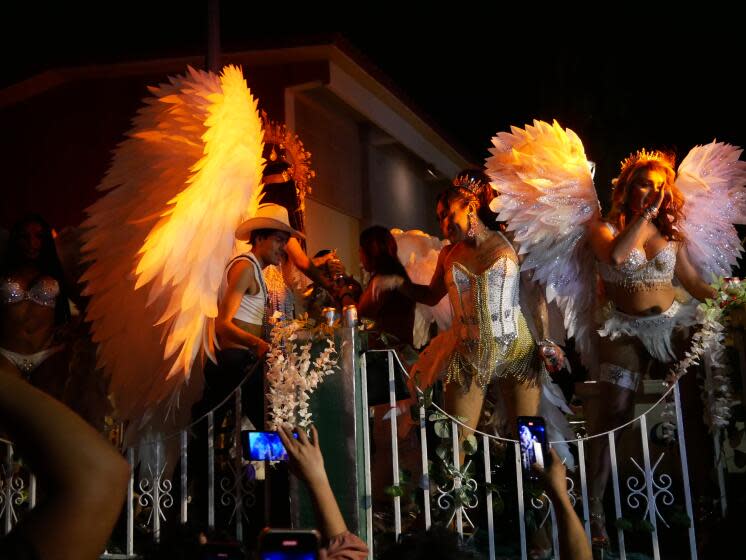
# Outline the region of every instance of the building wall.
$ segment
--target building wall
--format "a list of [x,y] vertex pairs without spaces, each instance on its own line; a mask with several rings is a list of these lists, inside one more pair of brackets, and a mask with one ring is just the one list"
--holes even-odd
[[439,188],[427,179],[426,165],[399,144],[395,143],[377,145],[370,143],[367,147],[369,166],[368,174],[369,178],[368,189],[370,204],[369,220],[371,224],[379,224],[390,228],[419,229],[431,234],[438,235],[437,221],[435,217],[435,200]]
[[438,228],[435,213],[435,200],[441,184],[428,179],[425,163],[392,138],[346,106],[322,87],[294,94],[295,129],[312,157],[312,164],[316,174],[312,193],[307,202],[307,214],[306,218],[309,255],[322,248],[337,248],[340,257],[350,271],[357,275],[360,269],[357,251],[359,232],[366,227],[376,224],[391,228],[420,229],[437,236]]
[[360,230],[360,220],[313,199],[306,199],[306,219],[307,251],[310,256],[323,249],[329,249],[336,250],[340,259],[345,265],[348,272],[359,279],[361,275],[358,253],[358,242]]

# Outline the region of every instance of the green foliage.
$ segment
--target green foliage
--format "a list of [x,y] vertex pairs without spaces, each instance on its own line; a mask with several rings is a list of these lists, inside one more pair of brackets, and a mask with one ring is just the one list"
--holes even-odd
[[622,517],[616,519],[615,524],[616,528],[630,533],[649,534],[654,531],[653,525],[645,518],[630,518]]
[[405,495],[405,492],[401,485],[392,485],[386,487],[384,491],[386,495],[393,497],[401,497]]
[[691,526],[691,520],[687,514],[683,511],[676,509],[678,510],[674,511],[670,517],[670,522],[671,526],[684,529],[689,529]]
[[462,446],[464,453],[468,456],[475,454],[478,448],[477,438],[472,434],[464,439]]

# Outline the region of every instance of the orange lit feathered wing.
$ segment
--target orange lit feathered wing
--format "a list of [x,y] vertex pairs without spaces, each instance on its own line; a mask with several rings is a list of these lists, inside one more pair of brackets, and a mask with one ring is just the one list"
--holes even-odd
[[193,368],[201,368],[204,356],[212,354],[213,320],[217,314],[217,296],[226,263],[234,253],[234,232],[239,223],[256,211],[264,164],[262,157],[262,126],[256,103],[239,68],[229,65],[218,75],[189,68],[186,74],[171,78],[169,83],[150,88],[152,95],[138,113],[126,138],[115,150],[111,166],[98,189],[106,194],[87,209],[83,253],[89,265],[81,280],[90,299],[87,314],[98,349],[98,365],[110,379],[110,391],[120,419],[141,422],[159,405],[175,403]]
[[537,120],[524,129],[512,127],[510,132],[499,133],[492,141],[491,155],[486,162],[486,171],[499,195],[492,202],[491,207],[507,223],[521,254],[526,256],[520,268],[533,271],[533,279],[544,286],[548,303],[555,302],[562,312],[567,336],[575,339],[576,346],[588,367],[593,367],[593,340],[595,333],[594,310],[596,286],[596,265],[588,234],[588,225],[599,216],[599,205],[590,169],[582,143],[573,131],[561,127],[556,121],[552,124]]

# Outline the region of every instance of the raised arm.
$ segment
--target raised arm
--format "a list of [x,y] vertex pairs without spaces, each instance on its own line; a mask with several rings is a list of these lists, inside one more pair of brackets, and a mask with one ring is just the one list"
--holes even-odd
[[397,289],[410,298],[419,303],[430,306],[434,306],[438,304],[443,297],[447,294],[447,289],[445,281],[446,260],[453,246],[446,246],[440,251],[435,269],[429,285],[414,284],[406,278]]
[[334,288],[333,283],[323,275],[322,271],[316,266],[303,250],[303,248],[295,237],[291,237],[286,245],[285,250],[289,260],[306,276],[315,283],[323,287],[331,292]]
[[634,216],[630,222],[613,240],[610,245],[608,259],[604,261],[616,265],[620,265],[625,261],[632,250],[644,244],[650,235],[651,229],[647,226],[657,215],[666,196],[666,189],[660,189],[659,193],[655,201],[641,213]]
[[550,448],[551,458],[546,470],[536,469],[541,471],[541,479],[554,508],[557,521],[557,528],[560,551],[558,556],[563,559],[584,560],[592,560],[592,551],[585,532],[583,525],[575,511],[567,493],[566,468],[555,450]]

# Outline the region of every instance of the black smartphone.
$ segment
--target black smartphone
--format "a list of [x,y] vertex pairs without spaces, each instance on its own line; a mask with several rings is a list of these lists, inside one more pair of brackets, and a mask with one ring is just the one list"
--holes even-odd
[[318,560],[320,538],[317,531],[313,530],[272,529],[266,528],[259,537],[259,560]]
[[[244,459],[254,461],[287,461],[288,457],[287,452],[277,431],[267,431],[245,430],[241,432],[242,440],[242,449]],[[297,433],[293,433],[293,437],[297,439]]]
[[521,416],[517,418],[518,437],[520,444],[522,469],[525,478],[532,480],[538,480],[537,474],[533,471],[532,466],[536,463],[543,469],[546,465],[549,455],[546,433],[546,427],[543,417],[533,416]]

